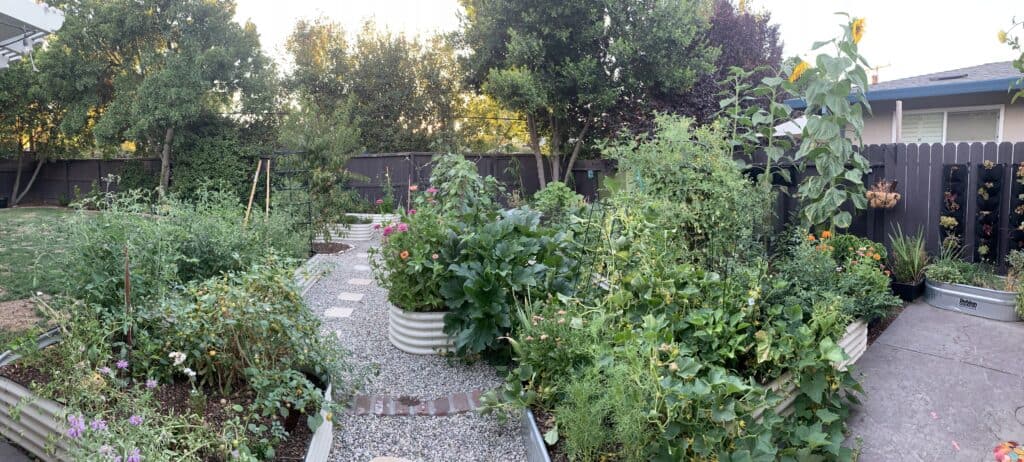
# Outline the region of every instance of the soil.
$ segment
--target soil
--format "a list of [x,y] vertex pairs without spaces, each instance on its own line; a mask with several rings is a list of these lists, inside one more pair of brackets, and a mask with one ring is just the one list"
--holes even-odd
[[35,306],[30,299],[23,299],[4,302],[0,302],[0,331],[12,332],[19,332],[27,330],[39,324],[42,320],[35,308]]
[[317,254],[336,254],[344,252],[352,248],[352,246],[350,245],[338,242],[322,242],[318,243],[312,243],[312,251]]
[[[306,422],[306,415],[293,414],[293,416],[282,423],[291,436],[275,448],[275,461],[300,461],[304,459],[313,435]],[[254,397],[250,391],[228,395],[223,395],[213,390],[206,390],[202,393],[207,400],[203,410],[204,421],[212,428],[219,428],[231,417],[227,409],[236,404],[246,406],[252,403]],[[179,382],[160,386],[154,392],[154,397],[164,412],[174,415],[193,411],[189,398],[191,389],[190,383]],[[28,388],[32,383],[47,383],[52,379],[47,373],[35,367],[13,364],[0,367],[0,376],[6,377]]]
[[874,343],[877,338],[888,328],[891,323],[897,319],[904,309],[905,305],[892,311],[888,317],[872,323],[869,323],[868,332],[868,338],[867,342],[869,346]]
[[[535,420],[539,431],[542,436],[555,427],[555,416],[547,411],[537,408],[532,408]],[[565,452],[564,443],[564,439],[560,439],[554,446],[548,446],[547,449],[552,462],[568,462],[568,457]]]

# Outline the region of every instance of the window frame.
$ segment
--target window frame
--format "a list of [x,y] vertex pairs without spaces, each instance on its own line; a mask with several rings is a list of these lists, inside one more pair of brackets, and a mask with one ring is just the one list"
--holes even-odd
[[[904,126],[902,118],[908,114],[918,114],[939,113],[943,113],[942,144],[951,143],[967,143],[980,142],[984,143],[989,142],[1001,143],[1003,138],[1003,131],[1005,112],[1005,104],[998,104],[994,105],[963,106],[940,108],[905,110],[901,111],[900,127]],[[991,111],[996,109],[998,112],[996,136],[997,140],[975,140],[969,141],[948,139],[948,113],[984,111]],[[906,141],[902,140],[902,128],[901,130],[899,143],[909,143]]]

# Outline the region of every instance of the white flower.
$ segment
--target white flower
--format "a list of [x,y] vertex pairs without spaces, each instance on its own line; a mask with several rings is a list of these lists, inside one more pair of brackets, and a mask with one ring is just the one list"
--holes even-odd
[[751,298],[748,298],[747,302],[749,306],[754,306],[755,302],[755,300],[753,297],[749,297]]
[[178,366],[182,364],[185,360],[187,355],[181,352],[172,352],[168,355],[173,361],[173,366]]
[[182,372],[186,375],[191,378],[194,378],[196,375],[195,371],[189,368],[184,368]]

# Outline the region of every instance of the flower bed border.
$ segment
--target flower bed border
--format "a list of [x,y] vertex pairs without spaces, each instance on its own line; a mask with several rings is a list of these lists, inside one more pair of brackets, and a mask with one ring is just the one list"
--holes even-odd
[[[521,425],[521,432],[527,453],[527,462],[552,462],[547,446],[536,424],[535,417],[531,410],[527,408],[522,412]],[[844,350],[849,358],[834,365],[837,369],[844,370],[850,365],[856,362],[865,352],[867,348],[867,341],[868,327],[866,321],[858,319],[847,326],[845,333],[838,343]],[[797,386],[792,380],[792,376],[788,371],[764,386],[785,396],[775,409],[776,414],[784,415],[792,412],[791,407],[797,396]],[[756,412],[755,417],[761,414]]]

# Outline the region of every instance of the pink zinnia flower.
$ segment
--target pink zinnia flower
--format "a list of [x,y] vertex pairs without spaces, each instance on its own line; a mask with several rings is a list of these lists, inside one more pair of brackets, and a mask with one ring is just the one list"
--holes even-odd
[[386,237],[393,233],[394,229],[392,226],[386,226],[385,228],[384,226],[382,233],[384,237]]
[[408,213],[410,215],[415,215],[417,213],[416,209],[410,209]]
[[372,226],[373,229],[376,230],[380,229],[381,227],[382,226],[378,223],[374,223]]
[[413,191],[414,192],[418,190],[418,186],[416,185],[410,185],[409,187],[409,191]]
[[397,226],[397,231],[400,232],[404,232],[408,231],[409,227],[408,224],[404,223],[399,223]]
[[383,200],[382,199],[378,199],[374,202],[378,205],[379,205],[383,204]]
[[425,191],[429,194],[435,194],[440,191],[438,189],[434,187],[430,187]]

